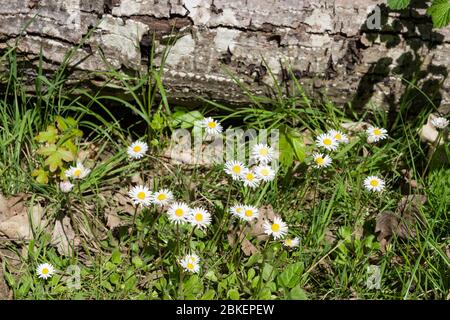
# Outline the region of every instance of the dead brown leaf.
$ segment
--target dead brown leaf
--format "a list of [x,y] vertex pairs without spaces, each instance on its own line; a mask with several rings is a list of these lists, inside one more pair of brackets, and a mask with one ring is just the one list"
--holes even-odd
[[[11,239],[22,240],[31,240],[33,237],[33,233],[43,229],[46,224],[44,220],[43,221],[44,209],[38,204],[34,204],[30,209],[22,204],[18,205],[17,202],[11,205],[3,215],[4,217],[0,223],[0,233]],[[20,207],[21,211],[17,211]]]
[[422,195],[409,195],[403,197],[398,204],[395,212],[390,211],[386,211],[379,214],[376,219],[375,233],[379,233],[377,237],[378,241],[380,241],[381,249],[384,253],[392,236],[396,236],[403,239],[409,239],[416,236],[416,225],[423,225],[424,220],[420,212],[420,208],[427,200],[426,196]]
[[57,249],[60,254],[68,256],[72,255],[74,251],[80,244],[80,239],[76,236],[75,232],[72,227],[70,218],[66,216],[66,217],[56,220],[52,235],[52,244],[56,246]]

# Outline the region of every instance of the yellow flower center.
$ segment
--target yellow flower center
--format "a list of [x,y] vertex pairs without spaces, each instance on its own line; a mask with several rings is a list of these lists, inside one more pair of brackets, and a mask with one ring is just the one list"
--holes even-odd
[[317,165],[323,165],[325,161],[322,157],[318,157],[315,161]]
[[184,209],[179,208],[175,210],[175,214],[178,218],[179,217],[183,216],[184,211],[182,210]]
[[269,174],[269,170],[267,168],[263,168],[261,171],[261,174],[264,176],[268,176]]
[[146,193],[142,191],[141,191],[137,193],[137,198],[141,200],[144,200],[146,196]]
[[373,134],[377,136],[380,136],[382,134],[380,129],[377,128],[373,130]]
[[246,175],[246,179],[249,181],[253,181],[255,177],[253,173],[247,173]]
[[342,138],[341,134],[336,134],[335,137],[336,140],[341,140]]
[[253,211],[251,210],[246,210],[245,213],[246,216],[249,217],[253,216]]
[[208,127],[212,129],[216,128],[216,126],[217,126],[215,122],[209,122],[208,125]]
[[73,174],[75,177],[79,177],[81,174],[81,169],[75,169]]
[[134,153],[135,151],[136,153],[141,151],[142,150],[141,146],[138,145],[134,147],[133,149]]
[[281,229],[280,228],[279,224],[275,223],[273,223],[271,228],[273,232],[277,232]]
[[161,193],[161,194],[158,195],[157,198],[159,201],[163,201],[167,198],[166,194]]
[[237,165],[235,165],[234,167],[233,165],[232,171],[237,174],[240,174],[241,172],[241,166]]
[[377,187],[379,185],[379,181],[374,179],[370,181],[370,185],[374,187]]
[[239,206],[236,210],[236,212],[241,213],[243,209],[240,207]]
[[327,145],[332,145],[332,140],[328,138],[325,138],[323,141],[324,144]]
[[193,263],[188,263],[187,266],[188,269],[194,269],[194,267]]
[[42,274],[47,275],[49,273],[49,269],[47,268],[43,268],[42,270]]
[[266,148],[262,148],[261,150],[260,148],[259,154],[262,156],[267,156],[269,152],[270,151]]
[[197,213],[195,216],[195,220],[199,222],[203,221],[203,214],[201,213]]
[[291,240],[293,239],[287,239],[286,242],[287,245],[291,246],[293,241]]

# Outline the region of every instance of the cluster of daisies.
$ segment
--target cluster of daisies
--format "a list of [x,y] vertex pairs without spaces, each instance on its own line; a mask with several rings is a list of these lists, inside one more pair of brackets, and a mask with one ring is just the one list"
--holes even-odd
[[[163,189],[153,192],[143,185],[135,185],[127,193],[137,209],[154,205],[163,207],[170,222],[176,225],[189,224],[195,228],[203,229],[208,227],[212,220],[211,214],[205,209],[201,207],[190,208],[186,203],[174,200],[173,193],[167,189]],[[276,173],[270,164],[275,157],[275,149],[269,145],[260,143],[253,146],[251,153],[253,167],[247,167],[241,162],[236,160],[228,161],[225,165],[225,171],[233,180],[243,182],[245,187],[256,188],[262,182],[268,182],[275,179]],[[272,221],[264,221],[263,226],[264,233],[276,240],[285,238],[283,242],[285,246],[293,248],[298,246],[300,241],[298,237],[285,237],[288,233],[288,225],[277,215]],[[330,130],[316,138],[316,145],[328,152],[336,151],[340,144],[345,144],[349,142],[348,136],[339,130]],[[60,191],[66,193],[73,189],[74,185],[70,180],[80,180],[88,176],[91,170],[85,167],[81,162],[77,162],[75,166],[70,166],[64,173],[67,179],[59,184]],[[245,223],[251,223],[259,218],[259,210],[255,206],[236,204],[229,209],[231,214]],[[194,252],[186,255],[178,261],[182,268],[189,272],[198,273],[200,269],[200,258]],[[202,119],[199,123],[207,135],[212,136],[220,135],[223,131],[222,125],[211,117]],[[142,159],[148,150],[148,145],[141,141],[136,141],[127,148],[127,154],[132,159]],[[370,126],[366,131],[368,143],[375,143],[388,137],[387,130],[379,127]],[[381,192],[385,187],[385,182],[378,177],[373,175],[365,178],[363,182],[364,187],[370,191]],[[331,165],[332,159],[330,155],[319,152],[313,152],[313,167],[317,169],[325,168]],[[48,279],[55,273],[54,267],[48,263],[43,263],[38,266],[36,270],[39,278]],[[432,125],[439,129],[444,129],[449,125],[449,121],[441,116],[431,120]]]
[[[349,142],[348,136],[342,132],[337,130],[329,130],[328,132],[320,135],[316,138],[316,142],[317,146],[324,149],[329,152],[337,150],[340,144],[345,144]],[[385,139],[388,137],[387,130],[379,127],[370,126],[366,131],[368,143],[375,143]],[[363,184],[368,191],[381,192],[385,186],[385,182],[379,177],[371,175],[365,178]],[[322,153],[316,152],[313,155],[313,167],[318,169],[325,168],[331,165],[332,159],[330,155]]]
[[251,161],[257,164],[250,168],[246,166],[240,161],[233,160],[225,162],[225,172],[232,177],[233,180],[242,181],[244,186],[252,188],[256,188],[261,182],[268,182],[274,180],[276,172],[269,163],[274,159],[275,153],[274,148],[266,144],[259,143],[253,146],[251,155],[252,157]]

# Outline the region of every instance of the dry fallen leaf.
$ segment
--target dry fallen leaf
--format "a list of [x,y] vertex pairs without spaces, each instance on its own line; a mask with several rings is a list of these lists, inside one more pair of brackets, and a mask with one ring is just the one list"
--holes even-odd
[[31,240],[33,237],[33,232],[39,231],[44,227],[46,223],[43,219],[44,210],[39,204],[35,204],[33,207],[29,208],[20,205],[21,211],[16,211],[18,207],[13,206],[8,208],[8,209],[4,214],[6,217],[6,219],[2,219],[0,223],[0,233],[11,239],[22,240]]
[[341,124],[341,127],[348,131],[353,132],[362,132],[368,129],[370,125],[369,123],[365,122],[345,122]]
[[69,256],[73,254],[74,249],[78,247],[80,243],[80,239],[76,235],[72,227],[70,218],[66,216],[62,219],[56,220],[54,228],[52,234],[52,244],[56,246],[58,251],[62,255]]
[[[427,123],[423,125],[419,132],[419,135],[422,142],[434,143],[435,142],[437,138],[439,133],[437,129],[432,125],[431,121],[436,118],[438,117],[433,114],[430,114],[428,118]],[[441,145],[445,143],[444,139],[441,138],[440,142],[440,146]]]
[[427,200],[426,196],[422,195],[409,195],[403,197],[399,202],[395,213],[391,211],[386,211],[379,214],[376,219],[375,233],[379,233],[377,238],[380,243],[382,252],[385,252],[387,244],[388,244],[392,236],[396,236],[403,239],[408,239],[416,236],[416,227],[419,223],[423,225],[423,219],[420,212],[420,208]]

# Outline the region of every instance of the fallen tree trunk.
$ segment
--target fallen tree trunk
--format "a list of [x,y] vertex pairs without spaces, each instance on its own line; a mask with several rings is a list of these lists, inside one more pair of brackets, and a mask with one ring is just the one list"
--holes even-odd
[[[0,48],[4,50],[15,45],[26,61],[24,74],[34,77],[41,49],[46,69],[50,71],[63,61],[66,51],[78,44],[92,29],[92,34],[77,51],[71,62],[73,69],[70,79],[99,85],[99,80],[91,71],[107,70],[107,65],[122,72],[145,69],[152,40],[152,34],[156,35],[156,61],[161,58],[167,38],[174,30],[178,37],[167,57],[164,81],[169,96],[173,99],[192,101],[201,96],[234,104],[241,104],[247,101],[240,88],[230,80],[227,70],[257,94],[265,94],[273,81],[269,71],[288,87],[291,80],[286,70],[288,64],[307,92],[324,96],[337,103],[351,102],[354,107],[361,107],[371,102],[386,108],[393,108],[405,92],[405,84],[401,78],[417,82],[417,86],[445,109],[450,106],[450,81],[447,75],[447,68],[450,64],[450,29],[433,30],[430,19],[425,15],[426,6],[420,3],[412,9],[393,13],[377,0],[104,0],[22,0],[16,1],[0,0]],[[419,99],[413,103],[427,102]]]

